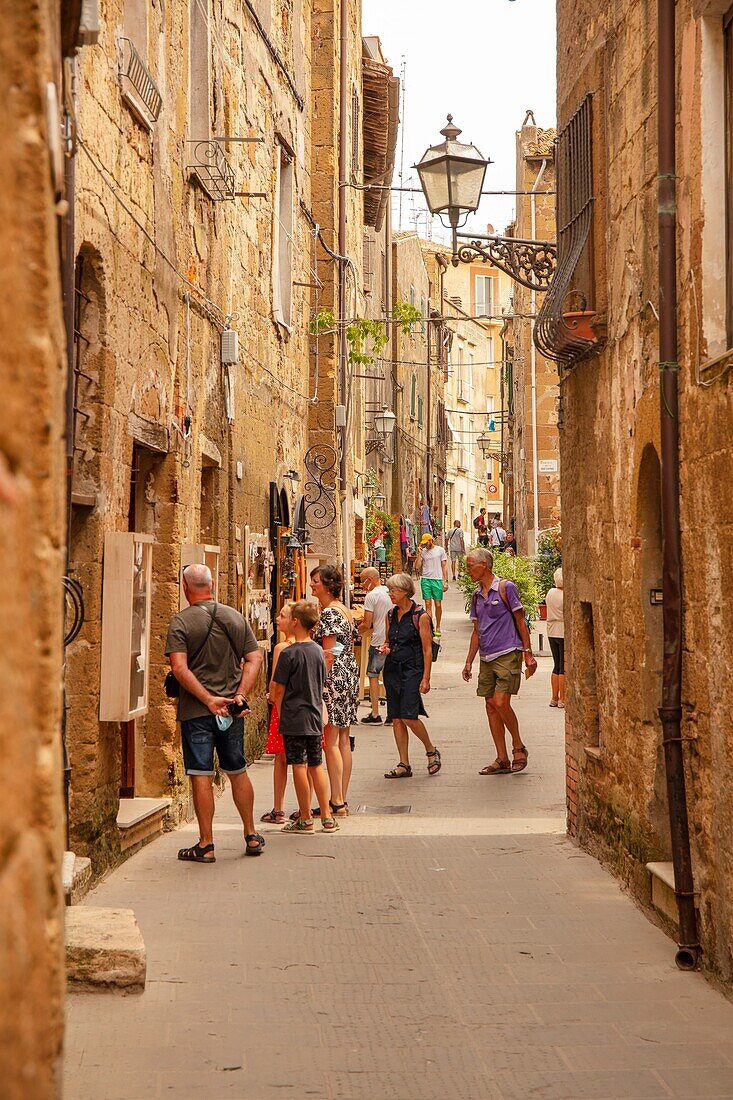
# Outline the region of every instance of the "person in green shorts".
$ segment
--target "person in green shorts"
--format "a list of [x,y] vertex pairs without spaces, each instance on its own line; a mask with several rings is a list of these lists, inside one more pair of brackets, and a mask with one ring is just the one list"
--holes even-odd
[[435,637],[441,637],[442,602],[444,593],[448,588],[447,557],[445,549],[435,543],[434,537],[426,532],[422,537],[415,567],[421,574],[421,593],[427,611],[433,618],[435,625]]

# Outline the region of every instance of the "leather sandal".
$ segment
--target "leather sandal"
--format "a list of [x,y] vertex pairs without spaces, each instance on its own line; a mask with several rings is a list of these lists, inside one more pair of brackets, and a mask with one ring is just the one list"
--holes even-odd
[[[266,843],[264,837],[260,834],[254,833],[252,834],[245,834],[245,852],[247,856],[259,856],[264,848]],[[256,841],[256,844],[251,844],[250,841]]]
[[440,752],[436,747],[433,752],[427,752],[426,755],[429,762],[427,766],[428,773],[432,776],[437,774],[442,768],[442,761]]
[[215,847],[213,842],[203,847],[198,840],[196,844],[190,847],[180,849],[178,853],[178,859],[185,862],[194,862],[207,864],[216,862],[214,851]]
[[511,767],[511,771],[515,773],[525,769],[527,766],[529,753],[525,746],[521,746],[520,748],[513,750],[513,761]]
[[384,779],[401,779],[413,777],[413,774],[411,766],[400,761],[392,770],[384,774]]
[[481,769],[478,774],[485,775],[511,774],[512,770],[512,764],[507,760],[502,762],[498,757],[494,762]]

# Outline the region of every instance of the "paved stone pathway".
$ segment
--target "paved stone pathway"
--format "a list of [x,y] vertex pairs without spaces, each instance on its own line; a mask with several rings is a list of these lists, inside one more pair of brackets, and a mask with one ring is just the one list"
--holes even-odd
[[[69,997],[65,1089],[66,1100],[143,1100],[160,1097],[254,1100],[309,1096],[337,1100],[468,1100],[548,1098],[733,1098],[733,1007],[699,976],[676,971],[673,944],[640,913],[605,871],[564,837],[562,711],[549,709],[549,658],[523,687],[518,706],[531,764],[521,775],[483,778],[477,770],[492,759],[480,703],[459,677],[469,634],[458,593],[448,594],[443,647],[428,702],[434,739],[443,752],[444,770],[433,780],[415,746],[413,780],[386,782],[380,776],[396,762],[390,728],[359,727],[351,806],[411,805],[409,815],[351,814],[338,836],[288,837],[270,829],[262,858],[243,858],[241,831],[228,794],[218,806],[216,866],[184,866],[175,860],[176,850],[196,832],[193,826],[162,837],[125,864],[87,899],[89,904],[133,907],[148,950],[148,985],[143,996],[76,995]],[[271,806],[271,765],[264,761],[253,768],[259,814]]]

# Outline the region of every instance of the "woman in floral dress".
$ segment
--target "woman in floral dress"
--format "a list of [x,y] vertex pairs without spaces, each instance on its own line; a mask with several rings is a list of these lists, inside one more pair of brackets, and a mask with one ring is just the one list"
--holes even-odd
[[357,630],[347,610],[340,601],[343,585],[343,575],[335,565],[325,564],[311,571],[311,588],[322,609],[319,622],[312,637],[322,645],[327,669],[324,696],[329,721],[324,730],[326,763],[331,787],[331,809],[336,816],[348,815],[347,793],[352,769],[352,754],[349,736],[351,724],[356,720],[359,691],[359,671],[354,655],[354,643],[358,636]]

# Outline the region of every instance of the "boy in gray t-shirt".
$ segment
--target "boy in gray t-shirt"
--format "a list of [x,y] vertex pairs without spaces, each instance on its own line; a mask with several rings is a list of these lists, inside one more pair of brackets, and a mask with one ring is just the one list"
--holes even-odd
[[298,819],[287,823],[281,831],[288,833],[314,833],[315,827],[311,812],[310,779],[319,805],[323,832],[336,832],[340,827],[331,814],[328,783],[322,765],[323,707],[322,702],[326,671],[322,648],[311,640],[311,633],[317,624],[319,616],[318,607],[303,599],[290,606],[295,642],[281,652],[269,690],[270,698],[280,714],[279,724],[285,748],[286,761],[292,768],[299,809]]

